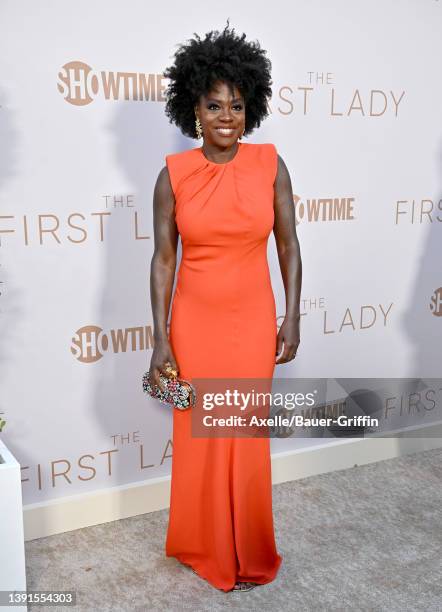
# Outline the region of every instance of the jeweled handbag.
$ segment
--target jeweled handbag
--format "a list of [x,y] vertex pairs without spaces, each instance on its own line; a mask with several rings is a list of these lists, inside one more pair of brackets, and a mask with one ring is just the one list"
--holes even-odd
[[169,362],[166,362],[166,372],[172,376],[170,377],[160,374],[159,379],[166,388],[164,392],[158,386],[152,386],[149,380],[149,371],[144,373],[142,381],[144,392],[163,403],[171,405],[181,410],[185,410],[196,404],[196,392],[194,386],[188,381],[178,378],[176,370],[174,370]]

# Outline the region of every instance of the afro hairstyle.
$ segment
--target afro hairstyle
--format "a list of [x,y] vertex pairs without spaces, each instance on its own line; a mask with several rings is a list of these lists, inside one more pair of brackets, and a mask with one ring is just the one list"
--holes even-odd
[[187,137],[196,138],[194,107],[198,104],[201,95],[208,95],[216,81],[221,81],[238,88],[245,101],[246,118],[244,135],[250,134],[268,114],[267,100],[271,98],[271,61],[265,56],[266,51],[261,48],[258,41],[245,41],[246,34],[236,35],[233,28],[229,29],[229,20],[221,33],[216,30],[206,33],[203,40],[194,32],[195,37],[180,45],[174,55],[175,63],[164,70],[163,75],[171,80],[165,91],[166,100],[165,113],[169,118],[169,123],[175,123]]

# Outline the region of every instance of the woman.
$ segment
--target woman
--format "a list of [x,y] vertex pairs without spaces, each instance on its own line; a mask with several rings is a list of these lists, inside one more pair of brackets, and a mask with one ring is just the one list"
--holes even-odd
[[[154,228],[155,248],[151,265],[151,298],[154,321],[154,347],[150,367],[152,384],[160,385],[159,374],[167,375],[165,363],[170,362],[181,378],[247,378],[272,379],[275,365],[294,359],[299,343],[301,260],[295,225],[292,189],[288,170],[273,144],[240,143],[241,137],[252,132],[268,114],[267,101],[271,94],[270,62],[258,43],[245,41],[245,33],[240,38],[228,26],[221,32],[208,32],[203,41],[198,35],[175,53],[175,64],[163,73],[171,80],[166,93],[166,113],[185,135],[203,139],[203,146],[166,156],[166,165],[160,172],[154,189]],[[224,591],[243,591],[274,580],[282,560],[275,547],[272,511],[270,438],[199,438],[191,436],[191,410],[173,409],[173,447],[171,496],[166,555],[175,557],[215,587]],[[266,254],[268,237],[273,228],[286,295],[286,314],[278,333],[275,306]],[[182,241],[182,256],[172,306],[169,339],[166,327],[174,279],[178,233]]]

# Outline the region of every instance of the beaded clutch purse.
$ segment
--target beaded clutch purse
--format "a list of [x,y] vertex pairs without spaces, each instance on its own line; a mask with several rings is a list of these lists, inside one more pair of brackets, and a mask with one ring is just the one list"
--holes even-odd
[[165,392],[156,386],[152,386],[149,380],[149,371],[143,375],[142,383],[144,392],[163,403],[171,405],[181,410],[186,410],[195,404],[196,400],[196,392],[194,386],[188,381],[178,378],[176,370],[174,370],[168,361],[166,364],[166,371],[171,377],[160,375],[159,377],[165,388]]

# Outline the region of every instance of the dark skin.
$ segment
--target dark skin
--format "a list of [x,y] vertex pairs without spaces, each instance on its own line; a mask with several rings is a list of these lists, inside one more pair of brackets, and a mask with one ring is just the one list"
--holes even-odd
[[[179,233],[175,221],[175,200],[171,185],[167,166],[163,166],[159,174],[154,188],[153,207],[154,231],[154,252],[151,262],[150,287],[154,327],[154,347],[150,365],[150,379],[152,384],[162,387],[159,377],[160,373],[167,375],[164,364],[169,361],[179,374],[179,366],[169,343],[166,326],[172,294],[176,265],[176,257]],[[302,265],[296,228],[292,186],[287,168],[282,158],[278,154],[278,168],[274,186],[274,224],[273,228],[286,298],[286,313],[277,335],[277,345],[275,364],[287,363],[295,358],[300,341],[300,297],[302,278]],[[237,154],[238,141],[245,129],[245,103],[240,91],[224,82],[216,82],[207,96],[201,96],[199,103],[193,108],[200,121],[203,134],[203,153],[211,161],[218,163],[227,163]],[[223,136],[216,127],[231,128],[231,133]]]

